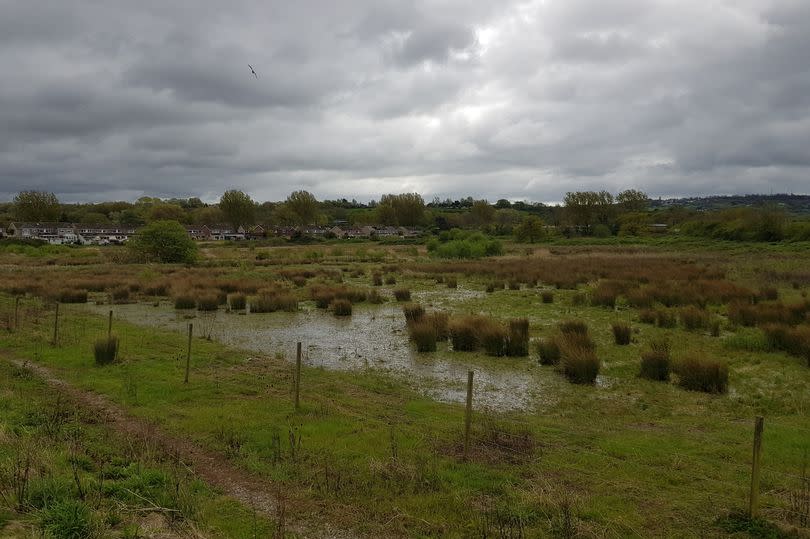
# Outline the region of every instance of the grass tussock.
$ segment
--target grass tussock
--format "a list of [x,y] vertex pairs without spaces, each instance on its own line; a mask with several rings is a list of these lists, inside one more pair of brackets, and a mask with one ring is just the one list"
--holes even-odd
[[238,311],[245,310],[247,306],[247,296],[242,293],[235,293],[227,295],[228,305],[231,310]]
[[679,317],[682,327],[688,331],[695,331],[707,328],[709,326],[711,318],[710,314],[705,310],[695,306],[690,305],[680,309],[679,313]]
[[670,376],[671,365],[669,340],[662,339],[650,342],[650,349],[642,353],[639,376],[650,380],[659,381],[668,381]]
[[613,335],[615,344],[625,346],[623,345],[628,345],[631,343],[632,333],[632,329],[630,325],[626,323],[620,322],[616,322],[611,325]]
[[210,312],[217,311],[220,303],[217,295],[212,293],[198,295],[196,299],[196,306],[197,310],[205,312]]
[[676,365],[676,373],[679,378],[679,385],[688,390],[720,394],[727,393],[729,373],[728,365],[723,361],[712,358],[699,356],[694,354],[682,358]]
[[107,365],[113,363],[117,356],[119,345],[118,337],[114,336],[110,336],[110,337],[97,340],[93,345],[95,362],[98,365]]
[[352,303],[347,299],[338,298],[333,300],[330,306],[332,311],[335,316],[352,316]]
[[294,312],[298,310],[298,299],[291,293],[278,290],[266,290],[251,298],[249,303],[250,313],[270,313],[279,311]]
[[62,289],[57,291],[54,295],[55,300],[61,303],[69,303],[73,304],[80,303],[87,303],[88,299],[88,290],[71,289]]
[[196,306],[196,301],[194,297],[190,295],[183,294],[174,297],[174,308],[180,310],[194,309]]
[[550,337],[541,339],[536,342],[536,349],[540,364],[545,365],[552,365],[556,366],[560,363],[561,355],[561,351],[558,336],[552,336]]
[[410,301],[411,297],[411,293],[410,289],[404,288],[396,288],[393,292],[396,301]]

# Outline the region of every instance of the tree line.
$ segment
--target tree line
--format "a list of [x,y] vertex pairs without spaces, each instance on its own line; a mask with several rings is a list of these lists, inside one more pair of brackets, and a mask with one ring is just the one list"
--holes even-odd
[[562,204],[556,205],[501,199],[493,203],[483,199],[466,198],[425,201],[419,193],[384,194],[379,200],[362,203],[355,200],[319,200],[307,190],[296,190],[279,202],[257,202],[241,190],[231,189],[224,192],[217,203],[205,203],[199,198],[162,198],[143,197],[134,202],[119,201],[70,204],[61,203],[53,193],[38,191],[21,191],[11,203],[0,204],[0,225],[6,226],[12,221],[45,222],[49,221],[140,226],[159,221],[176,221],[182,224],[229,224],[235,228],[261,224],[267,226],[347,226],[384,225],[431,228],[436,230],[473,229],[495,235],[513,235],[522,241],[540,241],[550,234],[573,236],[638,236],[669,230],[726,240],[777,241],[784,239],[810,240],[810,224],[775,205],[763,204],[759,206],[708,211],[696,210],[677,205],[652,207],[648,194],[631,188],[615,194],[605,191],[575,191],[566,193]]

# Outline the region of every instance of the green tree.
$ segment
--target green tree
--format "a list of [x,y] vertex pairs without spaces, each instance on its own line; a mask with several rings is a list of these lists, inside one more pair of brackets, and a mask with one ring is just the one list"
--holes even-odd
[[299,190],[292,193],[288,196],[284,204],[287,215],[293,220],[295,224],[304,225],[308,225],[316,223],[318,219],[319,209],[319,205],[317,200],[314,195],[304,190]]
[[56,221],[59,217],[61,211],[61,207],[58,199],[53,193],[42,191],[29,190],[31,191],[22,191],[15,196],[14,201],[14,213],[17,220],[24,221],[42,222],[47,221]]
[[649,198],[646,193],[639,190],[632,189],[628,189],[621,192],[616,196],[616,201],[622,211],[629,212],[638,212],[645,211],[649,205]]
[[487,226],[493,222],[495,215],[495,208],[489,204],[487,200],[477,200],[473,202],[470,212],[470,218],[473,224],[480,227]]
[[518,241],[533,243],[546,237],[546,231],[544,223],[539,217],[533,216],[529,216],[514,228],[514,235]]
[[405,193],[401,194],[387,194],[382,196],[376,208],[378,222],[387,225],[414,226],[421,224],[424,220],[425,206],[423,198],[417,193]]
[[127,243],[127,247],[141,259],[166,263],[185,263],[190,264],[196,261],[198,248],[185,229],[179,222],[166,220],[153,222],[142,229]]
[[222,196],[219,203],[219,207],[224,215],[227,222],[237,229],[241,226],[246,225],[253,224],[255,217],[255,205],[252,199],[248,195],[241,191],[237,190],[228,190]]

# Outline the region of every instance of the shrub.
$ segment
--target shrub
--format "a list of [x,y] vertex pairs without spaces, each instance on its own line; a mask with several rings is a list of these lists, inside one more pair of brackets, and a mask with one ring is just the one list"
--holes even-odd
[[179,295],[174,298],[174,309],[191,309],[195,308],[196,304],[195,297],[188,295]]
[[422,319],[409,325],[409,333],[416,346],[418,352],[434,352],[437,348],[437,339],[438,337],[435,325],[430,320]]
[[268,290],[266,289],[249,300],[250,313],[270,313],[278,311],[282,311],[295,312],[298,308],[298,300],[293,294],[275,290]]
[[613,323],[612,328],[615,344],[620,345],[629,345],[631,341],[632,329],[630,325],[626,323]]
[[97,340],[94,344],[94,354],[96,365],[107,365],[112,363],[116,360],[119,343],[117,336],[110,336],[110,337]]
[[219,302],[219,298],[214,294],[203,294],[198,296],[196,300],[196,306],[199,311],[210,312],[218,310]]
[[352,304],[350,300],[344,299],[334,299],[331,304],[331,308],[335,316],[351,316],[352,312]]
[[727,390],[729,373],[727,364],[722,361],[711,358],[702,357],[695,355],[684,357],[677,365],[677,373],[679,377],[679,384],[686,389],[696,391],[701,391],[709,393],[725,393]]
[[571,345],[567,345],[562,348],[562,356],[561,360],[563,373],[572,383],[581,384],[590,384],[594,383],[599,372],[600,368],[600,361],[593,350],[585,347]]
[[548,290],[541,292],[541,297],[542,303],[546,304],[550,304],[553,303],[554,297],[554,293],[551,291]]
[[529,351],[529,322],[527,318],[522,318],[518,319],[513,319],[509,321],[509,328],[507,342],[506,352],[508,356],[517,357],[527,356]]
[[680,309],[679,315],[682,326],[689,331],[693,331],[705,328],[709,325],[710,314],[704,310],[694,306],[687,306]]
[[411,298],[411,293],[409,289],[403,288],[398,288],[393,291],[394,296],[397,301],[409,301]]
[[247,303],[247,299],[246,294],[238,293],[228,295],[228,304],[231,310],[242,310],[246,309]]
[[548,338],[538,340],[536,347],[539,357],[540,364],[545,365],[558,365],[560,361],[561,353],[558,339],[555,337],[550,337]]
[[418,304],[407,304],[403,306],[403,311],[406,321],[406,323],[410,324],[415,322],[420,321],[424,318],[425,312],[424,308]]
[[642,353],[639,377],[657,381],[665,381],[669,380],[670,370],[670,359],[668,354],[655,351],[647,351]]
[[46,536],[61,539],[84,539],[93,536],[95,528],[91,510],[85,502],[76,500],[61,500],[42,510],[40,514],[40,525]]
[[153,260],[164,263],[186,263],[190,264],[196,262],[198,249],[194,240],[190,238],[185,228],[179,223],[175,221],[155,221],[144,227],[127,243],[127,247],[140,258],[147,260]]
[[66,288],[58,291],[55,295],[56,300],[61,303],[87,303],[88,299],[88,290],[70,289]]

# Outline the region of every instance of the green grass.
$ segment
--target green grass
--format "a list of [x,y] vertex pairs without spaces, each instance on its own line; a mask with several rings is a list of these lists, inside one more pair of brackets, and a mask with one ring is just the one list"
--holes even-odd
[[[543,303],[540,287],[484,293],[486,280],[458,276],[459,290],[449,289],[426,276],[397,273],[397,287],[408,287],[420,302],[429,302],[455,314],[484,313],[502,321],[517,317],[529,318],[531,338],[551,337],[560,321],[582,318],[589,326],[602,367],[595,386],[572,386],[554,368],[539,366],[534,355],[526,359],[490,358],[483,352],[453,353],[443,344],[419,361],[449,361],[463,375],[467,368],[483,367],[495,373],[528,375],[537,388],[529,410],[497,414],[475,408],[471,459],[461,459],[464,406],[433,401],[406,381],[371,369],[343,373],[305,366],[302,378],[302,409],[295,413],[292,406],[292,366],[282,358],[269,358],[195,338],[190,384],[183,384],[184,335],[115,322],[121,340],[120,365],[94,367],[90,345],[107,323],[78,306],[64,306],[63,340],[59,348],[48,345],[51,318],[28,324],[21,334],[2,334],[0,345],[48,366],[81,387],[108,395],[132,412],[223,453],[233,464],[283,484],[301,518],[322,519],[341,527],[372,535],[479,535],[489,521],[510,522],[519,516],[529,537],[558,533],[568,516],[581,534],[604,537],[731,536],[718,520],[745,508],[754,416],[766,416],[763,463],[771,472],[763,488],[764,514],[777,520],[794,485],[790,476],[799,473],[810,430],[810,370],[784,354],[761,351],[753,330],[731,328],[717,339],[705,332],[658,328],[636,323],[637,312],[618,304],[616,310],[572,304],[573,290],[556,290],[554,303]],[[638,378],[640,355],[650,341],[669,336],[674,360],[696,351],[730,363],[729,394],[720,396],[689,392],[672,383],[654,382]],[[366,286],[379,261],[362,262],[363,253],[348,249],[319,259],[323,265],[367,264],[366,276],[344,277],[347,286]],[[630,345],[615,346],[610,324],[625,320],[637,330]],[[234,275],[263,275],[262,269],[233,267]],[[752,262],[745,258],[737,269],[749,279]],[[387,255],[390,262],[414,255],[395,250]],[[522,429],[528,433],[527,444],[511,443]],[[11,298],[2,298],[0,313],[10,309]],[[490,389],[482,382],[475,390],[484,394]],[[287,254],[295,259],[304,248]],[[570,500],[570,512],[560,502]]]

